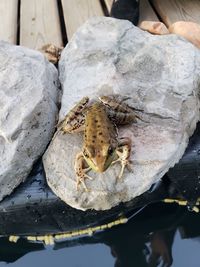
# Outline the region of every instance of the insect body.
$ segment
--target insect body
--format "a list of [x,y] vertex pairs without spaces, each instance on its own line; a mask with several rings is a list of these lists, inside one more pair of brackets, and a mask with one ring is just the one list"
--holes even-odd
[[[77,154],[75,161],[75,170],[77,178],[77,189],[81,182],[85,189],[88,190],[85,184],[85,178],[93,179],[86,173],[91,169],[96,172],[104,172],[112,163],[121,162],[121,170],[119,176],[120,179],[126,166],[130,169],[130,163],[129,159],[131,147],[131,143],[129,138],[118,138],[118,134],[116,124],[125,124],[135,122],[137,117],[132,109],[115,96],[103,96],[99,98],[101,102],[96,102],[92,105],[88,105],[89,101],[89,97],[84,97],[65,117],[58,127],[64,133],[71,133],[84,131],[84,137],[82,151]],[[85,166],[87,162],[87,168]]]

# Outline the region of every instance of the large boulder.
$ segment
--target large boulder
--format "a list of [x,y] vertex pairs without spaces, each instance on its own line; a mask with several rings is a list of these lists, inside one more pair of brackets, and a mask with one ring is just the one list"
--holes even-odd
[[174,35],[156,36],[141,30],[127,21],[103,17],[98,17],[88,21],[78,30],[62,53],[59,65],[60,79],[63,91],[62,102],[59,118],[61,121],[67,112],[84,96],[88,96],[93,100],[102,95],[119,94],[130,97],[126,102],[136,109],[136,113],[144,120],[125,126],[119,127],[119,136],[126,136],[131,138],[132,142],[131,156],[133,173],[126,170],[122,179],[118,179],[120,164],[115,164],[101,174],[92,171],[88,173],[95,179],[85,181],[90,191],[86,192],[82,187],[76,191],[76,177],[74,169],[74,162],[76,154],[81,151],[83,140],[83,134],[63,134],[58,132],[49,147],[43,158],[47,181],[52,190],[65,202],[75,208],[85,210],[89,209],[104,210],[117,205],[121,202],[128,201],[149,189],[151,185],[159,180],[182,156],[199,119],[199,100],[198,96],[200,87],[200,53],[198,49],[182,38]]
[[56,116],[58,112],[57,108],[58,88],[58,76],[56,68],[46,60],[44,56],[39,52],[22,47],[12,45],[1,41],[0,44],[0,200],[5,196],[11,193],[15,187],[25,180],[32,168],[33,164],[44,151],[51,138],[55,128],[55,124]]

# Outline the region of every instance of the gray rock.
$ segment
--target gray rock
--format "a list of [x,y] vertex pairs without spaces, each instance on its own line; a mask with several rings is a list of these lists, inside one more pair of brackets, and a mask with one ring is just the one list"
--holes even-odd
[[155,36],[141,30],[134,26],[130,22],[111,18],[100,17],[89,20],[78,30],[62,53],[59,66],[61,83],[63,90],[62,105],[59,117],[61,121],[67,112],[84,96],[88,96],[94,101],[99,95],[119,94],[129,96],[128,104],[136,109],[136,113],[144,120],[127,126],[119,127],[119,136],[126,136],[132,138],[132,149],[131,156],[133,173],[126,170],[121,180],[117,179],[120,167],[117,163],[101,174],[92,171],[88,173],[95,179],[85,181],[91,192],[87,192],[81,187],[79,191],[76,190],[76,178],[74,168],[74,162],[76,154],[81,151],[83,134],[67,134],[63,135],[59,132],[52,141],[43,159],[47,180],[50,187],[60,198],[73,207],[84,210],[90,209],[105,210],[117,205],[121,202],[128,201],[149,189],[151,185],[159,180],[182,156],[187,146],[189,137],[193,133],[199,118],[199,100],[198,96],[200,87],[200,51],[184,39],[175,35]]
[[12,45],[4,42],[0,42],[0,200],[5,196],[11,193],[16,186],[23,182],[31,170],[33,164],[44,151],[54,132],[56,116],[58,112],[56,104],[58,96],[58,76],[56,68],[52,64],[48,62],[40,52],[35,51],[22,47]]

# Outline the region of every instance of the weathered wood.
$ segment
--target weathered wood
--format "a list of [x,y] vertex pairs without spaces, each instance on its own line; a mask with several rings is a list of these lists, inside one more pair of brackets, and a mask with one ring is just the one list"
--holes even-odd
[[28,0],[21,0],[20,21],[20,44],[34,49],[39,49],[46,44],[51,43],[57,46],[62,46],[62,38],[60,24],[59,16],[58,12],[57,1],[53,0],[39,0],[41,1],[35,0],[30,1]]
[[115,0],[105,0],[105,2],[107,9],[110,14],[111,11],[111,7],[112,9],[113,2],[115,2]]
[[148,0],[140,0],[140,13],[138,25],[140,25],[142,21],[159,21],[159,20],[155,12],[151,6]]
[[18,0],[1,0],[0,3],[0,15],[1,13],[0,20],[0,39],[11,43],[16,44],[17,38],[17,20],[18,4]]
[[168,26],[169,26],[173,23],[179,21],[192,21],[198,23],[200,23],[200,1],[198,0],[152,0],[152,3],[154,7],[159,14],[163,22]]
[[99,0],[62,0],[62,3],[64,16],[68,39],[70,39],[79,26],[80,26],[89,18],[95,16],[104,16],[103,11],[101,6]]

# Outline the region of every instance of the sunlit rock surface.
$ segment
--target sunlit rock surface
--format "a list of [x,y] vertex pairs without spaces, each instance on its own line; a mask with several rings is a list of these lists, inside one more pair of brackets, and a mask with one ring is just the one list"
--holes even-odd
[[11,193],[16,186],[25,180],[31,169],[33,164],[44,151],[52,135],[55,128],[55,121],[57,112],[58,76],[56,68],[46,60],[42,54],[38,52],[22,47],[12,45],[4,42],[0,42],[0,200],[5,196]]
[[159,180],[182,156],[187,146],[189,137],[193,132],[199,119],[199,100],[198,96],[200,84],[200,51],[182,38],[174,35],[156,36],[143,31],[134,26],[130,22],[111,18],[101,17],[89,20],[78,30],[62,53],[59,66],[60,76],[63,91],[62,104],[59,119],[62,120],[65,114],[84,96],[88,96],[94,101],[99,95],[119,94],[129,96],[128,104],[135,108],[137,113],[143,120],[131,125],[119,127],[119,137],[126,136],[132,139],[132,149],[131,156],[133,173],[126,170],[121,180],[117,179],[120,169],[120,164],[114,165],[101,175],[90,170],[89,175],[95,178],[91,181],[87,179],[86,184],[90,191],[86,192],[81,185],[76,191],[76,177],[74,169],[74,162],[76,154],[81,151],[83,140],[83,133],[62,135],[59,131],[51,143],[43,159],[47,180],[50,187],[60,198],[73,207],[84,210],[91,209],[101,210],[108,209],[122,202],[128,201],[149,189],[151,185]]

